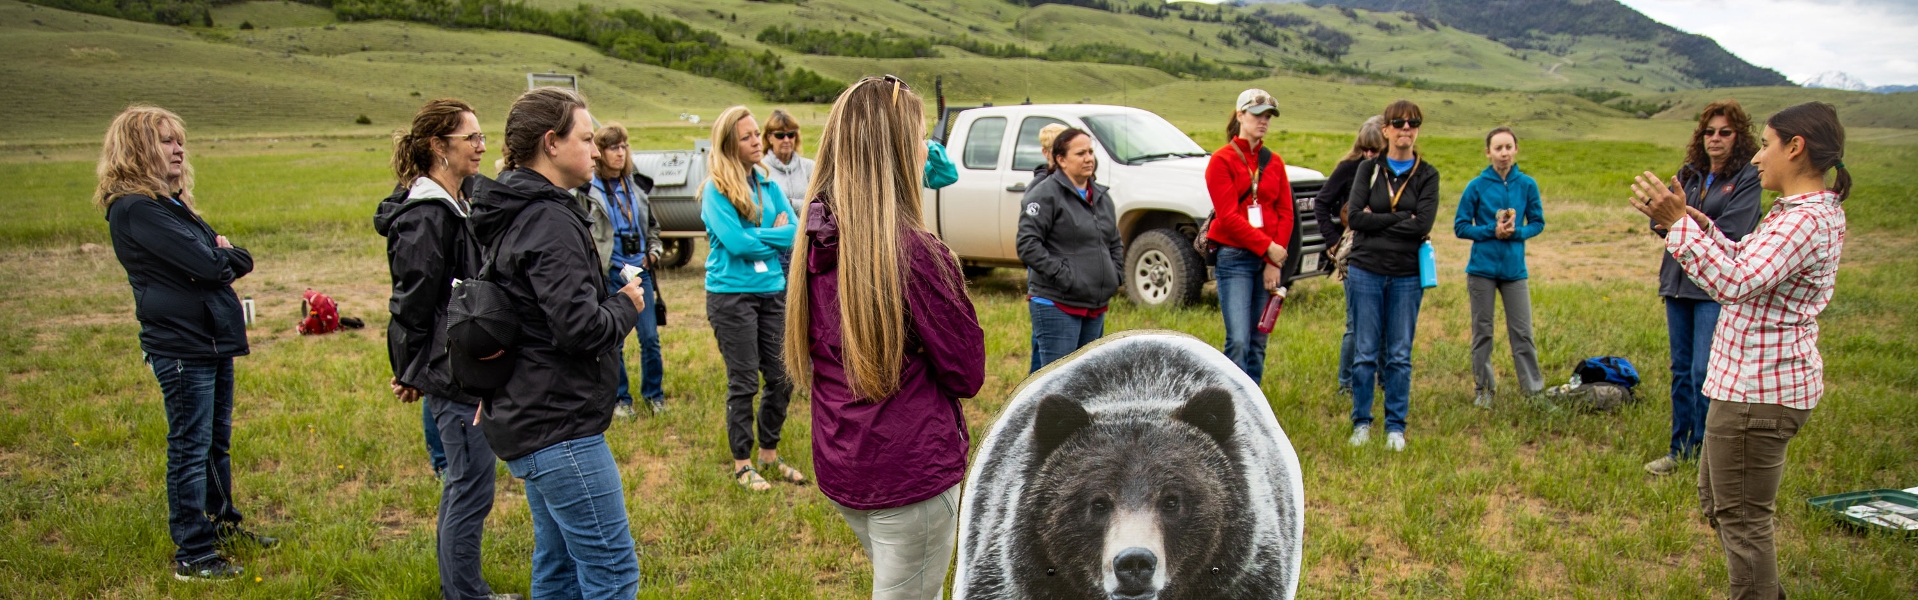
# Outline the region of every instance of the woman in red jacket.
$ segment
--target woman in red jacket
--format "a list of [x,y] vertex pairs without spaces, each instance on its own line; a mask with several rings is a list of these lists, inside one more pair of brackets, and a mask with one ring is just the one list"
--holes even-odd
[[1235,111],[1227,125],[1228,143],[1213,154],[1204,176],[1215,211],[1206,236],[1220,246],[1215,269],[1219,301],[1226,332],[1224,353],[1255,381],[1261,381],[1267,335],[1256,330],[1256,324],[1271,293],[1283,284],[1281,272],[1292,237],[1294,213],[1292,193],[1282,158],[1262,145],[1270,120],[1279,113],[1275,100],[1263,90],[1249,89],[1240,94]]

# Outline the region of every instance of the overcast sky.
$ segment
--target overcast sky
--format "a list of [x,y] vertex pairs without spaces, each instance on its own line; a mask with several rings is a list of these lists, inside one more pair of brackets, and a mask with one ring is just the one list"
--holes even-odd
[[1799,83],[1828,70],[1844,71],[1872,86],[1918,84],[1918,0],[1619,0],[1650,17],[1684,31],[1706,35],[1748,62],[1777,70]]

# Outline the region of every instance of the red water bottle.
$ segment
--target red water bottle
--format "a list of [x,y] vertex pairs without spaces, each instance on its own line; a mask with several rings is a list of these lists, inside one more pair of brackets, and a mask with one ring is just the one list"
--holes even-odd
[[1257,327],[1259,332],[1269,334],[1273,329],[1281,311],[1287,290],[1282,287],[1273,291],[1268,300],[1263,310],[1262,315]]

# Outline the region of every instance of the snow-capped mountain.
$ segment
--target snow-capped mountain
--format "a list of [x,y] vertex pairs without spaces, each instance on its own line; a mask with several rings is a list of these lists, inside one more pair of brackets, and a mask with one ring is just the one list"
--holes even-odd
[[1861,80],[1841,71],[1828,71],[1815,76],[1801,84],[1805,87],[1848,90],[1853,91],[1868,91],[1872,88]]

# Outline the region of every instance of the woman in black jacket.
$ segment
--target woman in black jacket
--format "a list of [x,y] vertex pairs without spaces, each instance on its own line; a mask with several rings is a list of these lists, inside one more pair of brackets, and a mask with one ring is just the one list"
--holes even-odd
[[[479,179],[473,198],[472,227],[491,266],[476,276],[498,283],[509,299],[521,330],[505,364],[491,368],[511,370],[504,384],[485,398],[479,418],[488,442],[516,478],[523,479],[535,535],[530,597],[632,598],[637,592],[639,571],[627,520],[618,467],[603,437],[613,417],[618,370],[624,365],[617,351],[620,340],[635,327],[643,302],[638,278],[606,297],[606,272],[588,228],[588,217],[574,193],[592,179],[598,152],[585,102],[572,92],[545,86],[524,93],[511,106],[505,125],[505,171],[494,181]],[[464,379],[463,356],[454,356],[454,373]]]
[[1387,445],[1393,451],[1403,451],[1412,372],[1411,354],[1422,293],[1418,252],[1433,226],[1438,207],[1439,172],[1416,153],[1416,141],[1423,117],[1417,104],[1402,99],[1389,105],[1382,114],[1389,147],[1385,155],[1365,160],[1357,167],[1346,209],[1348,226],[1355,231],[1346,284],[1348,307],[1354,318],[1353,400],[1351,445],[1366,444],[1373,420],[1371,411],[1376,383],[1385,393]]
[[249,353],[242,309],[231,283],[253,270],[252,256],[216,233],[194,208],[192,168],[186,163],[183,122],[174,113],[157,107],[133,106],[120,113],[108,128],[97,170],[100,179],[93,199],[105,210],[115,255],[127,272],[141,326],[140,345],[163,393],[168,426],[167,487],[169,533],[177,546],[172,565],[175,578],[185,581],[224,580],[243,572],[218,553],[216,547],[244,541],[271,548],[279,541],[241,529],[242,516],[234,506],[230,461],[235,357]]
[[1099,338],[1103,332],[1103,317],[1110,299],[1122,284],[1123,248],[1116,226],[1115,210],[1107,188],[1092,181],[1097,163],[1089,133],[1072,127],[1061,132],[1046,149],[1057,169],[1026,191],[1016,241],[1018,256],[1028,267],[1028,289],[1032,336],[1031,371],[1035,371]]
[[[1354,176],[1361,162],[1374,158],[1386,150],[1387,144],[1381,128],[1382,117],[1374,115],[1362,124],[1352,147],[1334,168],[1320,192],[1314,199],[1316,221],[1326,245],[1325,264],[1333,264],[1332,254],[1340,244],[1345,230],[1344,210]],[[1352,390],[1353,313],[1348,302],[1340,350],[1337,377],[1340,398],[1349,398]]]
[[493,506],[496,457],[473,418],[480,400],[462,391],[452,380],[446,337],[447,307],[454,279],[470,279],[478,267],[479,248],[467,232],[468,194],[476,183],[486,141],[472,107],[456,98],[429,101],[414,117],[410,130],[397,138],[392,164],[399,182],[394,193],[379,204],[374,220],[375,229],[386,238],[392,290],[387,338],[395,394],[402,402],[424,401],[428,439],[443,448],[436,554],[442,597],[451,600],[496,598],[480,573],[483,525]]

